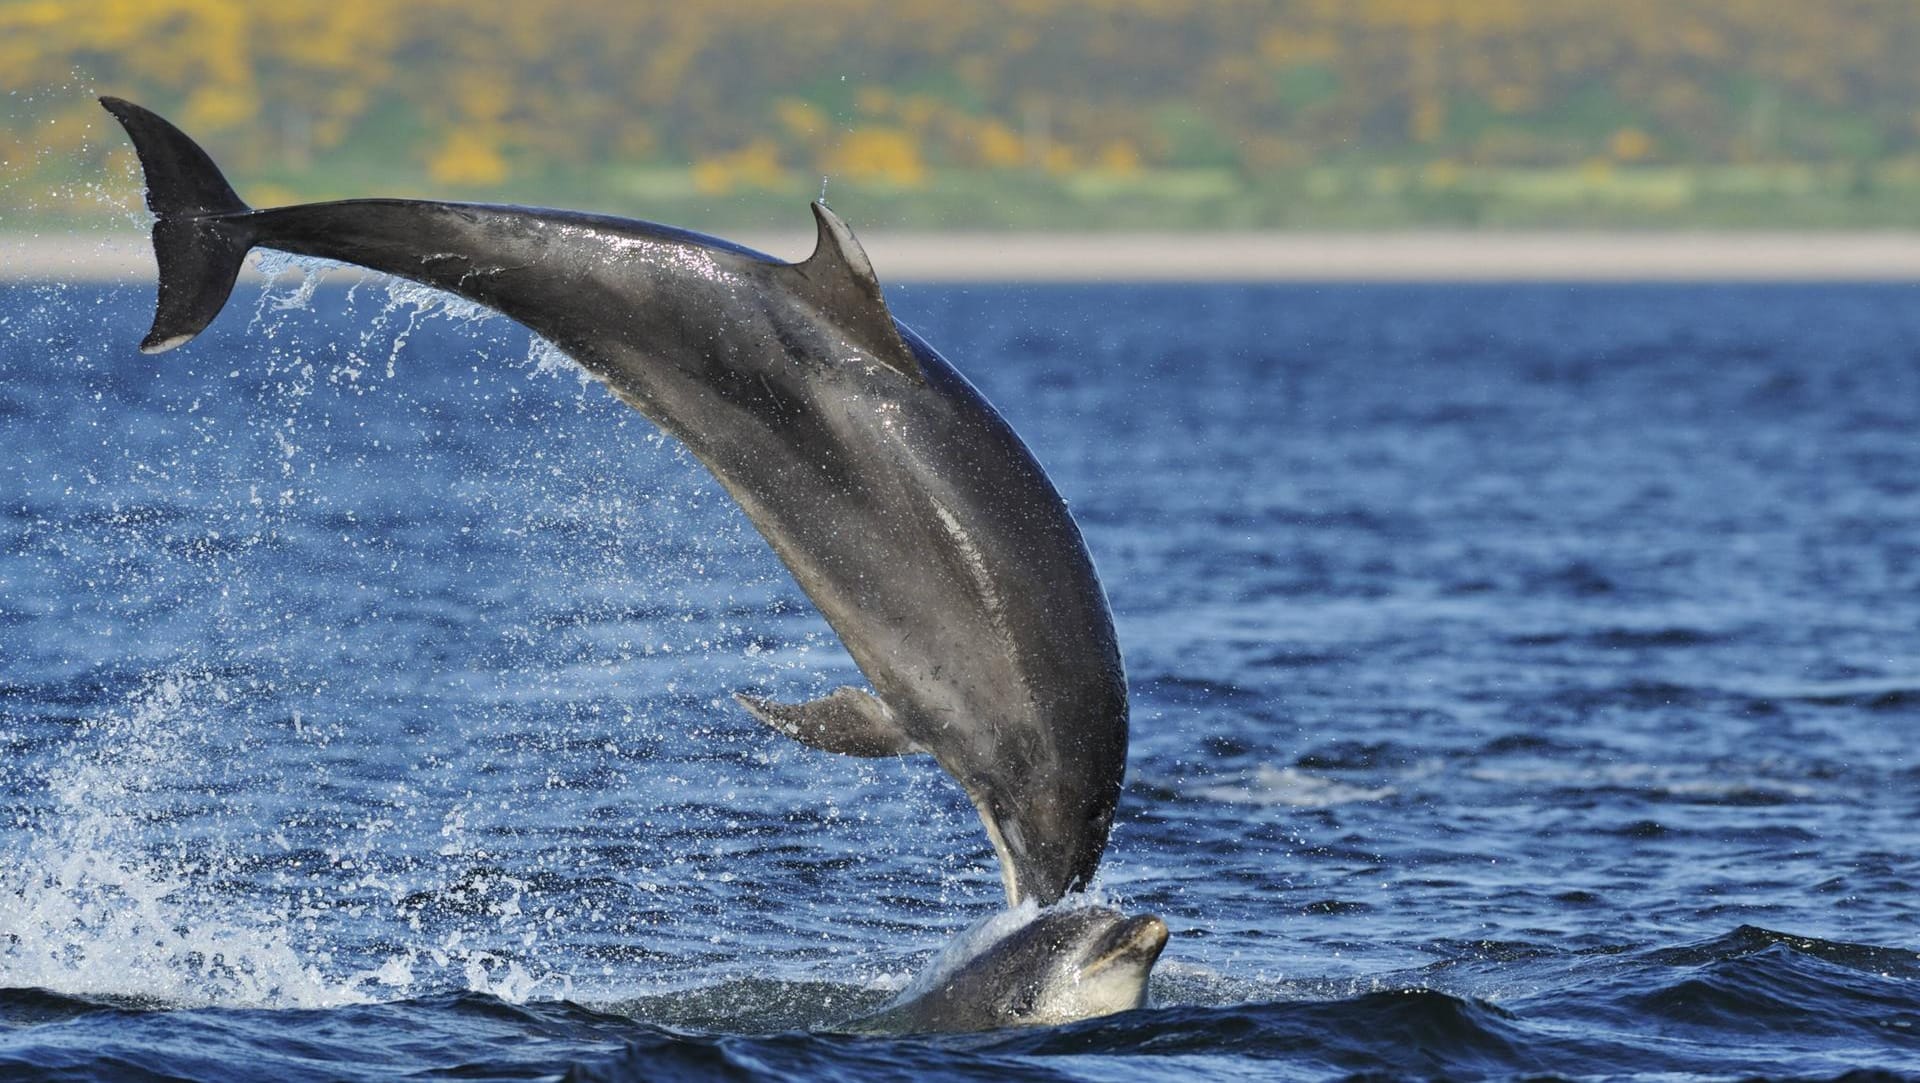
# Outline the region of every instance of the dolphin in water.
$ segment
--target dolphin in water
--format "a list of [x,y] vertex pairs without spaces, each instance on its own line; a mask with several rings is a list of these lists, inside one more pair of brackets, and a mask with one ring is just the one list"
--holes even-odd
[[241,201],[204,150],[162,117],[122,99],[101,99],[132,139],[145,174],[159,276],[156,315],[140,349],[155,354],[187,343],[223,309],[246,253],[256,246],[359,265],[446,290],[525,324],[607,384],[614,394],[683,442],[733,496],[846,646],[872,690],[844,687],[808,704],[736,696],[755,717],[811,747],[861,757],[929,753],[972,799],[996,851],[1008,903],[1050,905],[1092,879],[1105,846],[1123,777],[1128,736],[1127,689],[1109,607],[1078,528],[1039,464],[999,414],[942,356],[890,315],[873,269],[850,229],[822,202],[811,205],[819,234],[811,257],[792,264],[716,238],[656,224],[577,212],[397,199],[363,199],[254,210]]
[[1014,1026],[1054,1025],[1143,1007],[1149,974],[1168,940],[1168,927],[1155,915],[1127,917],[1105,906],[1062,906],[1045,911],[951,967],[938,960],[928,979],[906,990],[897,1004],[847,1025],[853,1032],[932,1031],[978,1031]]

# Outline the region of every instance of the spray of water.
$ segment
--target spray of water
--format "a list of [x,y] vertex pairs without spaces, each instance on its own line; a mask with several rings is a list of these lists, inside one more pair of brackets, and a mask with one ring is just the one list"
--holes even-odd
[[0,968],[10,985],[44,987],[58,992],[184,1004],[220,1003],[265,1006],[323,1006],[364,1000],[357,980],[330,979],[298,946],[288,924],[233,910],[203,888],[207,877],[235,860],[213,849],[182,861],[180,849],[162,842],[154,826],[166,823],[171,784],[207,736],[206,723],[226,697],[220,684],[202,675],[158,678],[129,699],[125,707],[87,722],[49,772],[37,823],[0,876]]

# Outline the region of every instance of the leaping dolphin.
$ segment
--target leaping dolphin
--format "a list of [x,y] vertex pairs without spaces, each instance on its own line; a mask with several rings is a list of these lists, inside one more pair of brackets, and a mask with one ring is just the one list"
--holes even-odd
[[247,252],[257,246],[355,264],[439,288],[489,307],[533,329],[690,449],[734,497],[841,639],[873,690],[844,687],[804,705],[737,696],[755,717],[812,747],[861,757],[929,753],[974,802],[998,857],[1008,903],[1052,903],[1092,878],[1107,840],[1124,770],[1128,733],[1127,689],[1108,604],[1077,526],[1038,463],[1000,415],[948,362],[889,313],[872,266],[850,230],[823,202],[811,205],[819,233],[812,256],[793,264],[699,233],[613,217],[506,206],[370,198],[254,211],[241,201],[206,153],[173,125],[142,107],[111,97],[101,100],[131,136],[144,170],[159,274],[157,313],[140,349],[158,353],[187,343],[221,311]]

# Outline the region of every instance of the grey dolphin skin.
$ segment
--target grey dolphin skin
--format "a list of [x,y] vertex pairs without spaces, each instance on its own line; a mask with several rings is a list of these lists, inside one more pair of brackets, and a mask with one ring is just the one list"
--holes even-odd
[[[1075,522],[1030,452],[980,394],[928,345],[891,317],[868,259],[844,223],[822,203],[812,205],[819,233],[814,254],[793,265],[695,232],[617,218],[515,207],[376,199],[250,210],[202,149],[158,115],[116,98],[101,99],[133,139],[145,172],[160,284],[155,319],[140,349],[155,354],[188,342],[222,310],[247,251],[257,246],[356,264],[443,289],[503,313],[541,334],[691,450],[733,495],[840,637],[874,691],[844,688],[806,705],[737,696],[754,716],[811,747],[859,757],[930,753],[973,800],[999,858],[1008,903],[1050,905],[1094,876],[1108,836],[1124,770],[1128,731],[1126,686],[1109,609]],[[1161,920],[1083,906],[1046,911],[907,1001],[862,1026],[950,1031],[1060,1022],[1139,1006],[1167,933]]]
[[1155,916],[1126,917],[1104,906],[1052,909],[1016,929],[948,973],[937,975],[930,988],[912,991],[904,1002],[849,1025],[856,1032],[925,1031],[979,1031],[1004,1027],[1060,1024],[1144,1006],[1150,972],[1167,942],[1168,928]]
[[890,316],[870,262],[846,225],[822,203],[813,204],[818,246],[808,259],[792,264],[698,233],[613,217],[506,206],[370,198],[254,211],[241,201],[203,149],[158,115],[121,99],[101,99],[133,140],[145,173],[159,278],[156,318],[140,349],[158,353],[188,342],[222,310],[247,251],[256,246],[355,264],[439,288],[498,311],[539,333],[689,448],[735,498],[845,644],[873,692],[847,687],[805,705],[737,697],[758,718],[811,747],[862,757],[930,753],[972,798],[998,855],[1008,902],[1051,903],[1091,880],[1103,852],[1123,775],[1128,732],[1127,690],[1109,608],[1076,524],[1033,456],[984,398],[932,348]]

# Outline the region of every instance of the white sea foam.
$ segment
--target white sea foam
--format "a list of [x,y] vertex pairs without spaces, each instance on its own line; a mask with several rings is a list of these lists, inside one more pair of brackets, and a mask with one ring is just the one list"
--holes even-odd
[[1787,800],[1813,798],[1819,791],[1802,783],[1756,777],[1750,778],[1698,777],[1689,769],[1677,769],[1671,765],[1619,763],[1595,765],[1542,763],[1521,766],[1491,765],[1468,768],[1466,775],[1473,780],[1507,786],[1566,789],[1622,789],[1707,801],[1748,799]]
[[1302,771],[1291,766],[1279,768],[1263,764],[1250,773],[1184,788],[1189,796],[1229,803],[1267,806],[1282,805],[1306,808],[1320,808],[1385,799],[1398,792],[1391,786],[1370,787],[1356,785]]

